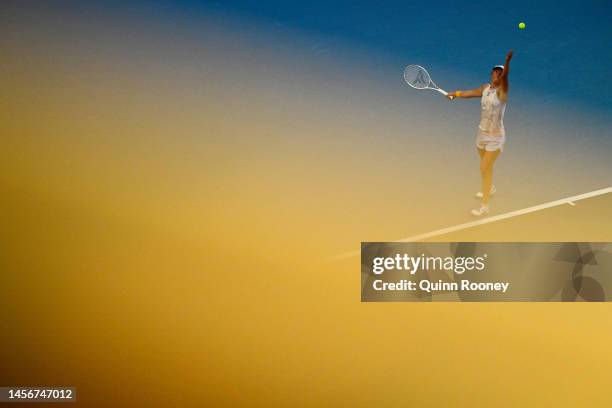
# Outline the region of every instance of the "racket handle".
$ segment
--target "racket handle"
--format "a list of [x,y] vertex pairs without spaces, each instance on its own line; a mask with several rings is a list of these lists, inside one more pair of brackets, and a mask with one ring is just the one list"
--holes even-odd
[[448,93],[447,92],[443,90],[438,88],[439,89],[435,89],[443,95],[446,96],[448,96]]

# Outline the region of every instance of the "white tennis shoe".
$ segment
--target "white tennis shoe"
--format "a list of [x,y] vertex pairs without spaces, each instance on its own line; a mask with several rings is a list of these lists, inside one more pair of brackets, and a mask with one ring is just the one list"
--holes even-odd
[[479,208],[477,209],[472,209],[470,213],[474,216],[479,217],[487,214],[490,213],[490,209],[489,205],[481,204]]
[[[493,185],[492,185],[490,190],[489,195],[490,196],[494,195],[496,192],[496,187]],[[477,197],[475,198],[481,198],[483,197],[483,193],[481,192],[477,192],[475,196]]]

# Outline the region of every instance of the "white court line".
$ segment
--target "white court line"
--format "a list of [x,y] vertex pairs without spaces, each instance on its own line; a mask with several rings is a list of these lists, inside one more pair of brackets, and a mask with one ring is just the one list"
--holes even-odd
[[[550,202],[498,215],[437,230],[397,240],[392,242],[412,242],[419,241],[469,228],[502,220],[554,207],[566,204],[574,206],[576,201],[594,197],[612,192],[612,187],[608,187],[602,189]],[[330,258],[331,261],[343,259],[359,255],[361,251],[353,251],[346,253],[337,255]]]

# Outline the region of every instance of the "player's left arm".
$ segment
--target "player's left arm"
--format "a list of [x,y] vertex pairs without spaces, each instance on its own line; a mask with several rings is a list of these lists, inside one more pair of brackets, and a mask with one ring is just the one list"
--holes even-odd
[[513,50],[509,50],[507,54],[505,60],[504,67],[501,78],[501,89],[504,95],[504,100],[505,98],[506,100],[509,87],[508,75],[510,71],[510,62],[513,56]]

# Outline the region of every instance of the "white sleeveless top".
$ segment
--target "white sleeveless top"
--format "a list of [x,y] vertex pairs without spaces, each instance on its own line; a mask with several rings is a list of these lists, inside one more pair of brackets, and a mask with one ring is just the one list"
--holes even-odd
[[486,85],[482,92],[481,105],[481,116],[478,133],[479,135],[488,136],[505,136],[505,131],[503,121],[506,105],[506,103],[500,100],[497,94],[497,89],[492,89],[490,85]]

